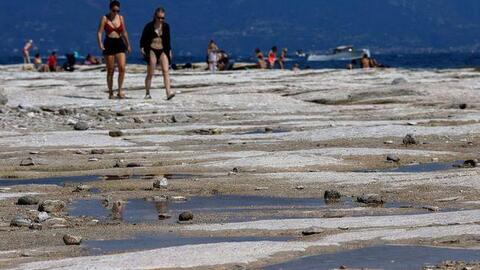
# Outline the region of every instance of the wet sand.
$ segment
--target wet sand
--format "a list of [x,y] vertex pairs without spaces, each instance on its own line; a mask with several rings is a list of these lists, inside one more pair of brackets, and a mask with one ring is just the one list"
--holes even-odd
[[[125,88],[128,100],[108,100],[102,72],[95,70],[72,73],[44,74],[20,71],[18,66],[0,66],[0,87],[8,98],[8,104],[0,108],[0,248],[0,267],[7,269],[172,269],[180,268],[257,269],[302,258],[387,244],[472,249],[480,248],[480,183],[477,168],[457,167],[465,161],[478,158],[480,133],[478,83],[480,73],[472,69],[440,70],[326,70],[293,72],[287,71],[242,71],[211,74],[195,71],[173,72],[173,84],[178,96],[166,102],[160,76],[154,81],[153,100],[143,100],[143,67],[131,65],[128,71]],[[16,206],[17,198],[29,193],[40,200],[62,200],[67,204],[65,210],[49,215],[66,220],[54,229],[44,220],[41,230],[9,226],[16,216],[30,218],[39,205]],[[93,254],[87,244],[102,240],[118,240],[128,248]],[[135,242],[140,234],[169,240],[180,234],[185,241],[178,244],[157,246]],[[356,202],[363,194],[375,194],[387,203],[374,207]],[[112,204],[119,200],[126,201],[122,219],[112,220]],[[324,204],[325,190],[335,190],[343,195],[338,204]],[[65,246],[62,239],[67,233],[83,237],[84,243],[79,246]],[[195,218],[185,224],[177,224],[178,213],[191,210]],[[153,188],[153,182],[168,177],[168,187]],[[405,145],[403,141],[406,134],[414,134],[417,144]],[[166,220],[157,220],[159,214],[172,216]],[[81,121],[88,130],[75,130]],[[312,228],[316,232],[309,236],[301,235]],[[405,78],[401,84],[391,84],[397,78]],[[187,198],[187,203],[177,202],[179,196]],[[339,258],[338,267],[347,263]],[[445,257],[442,253],[442,260],[459,260]],[[386,161],[394,157],[400,161]]]

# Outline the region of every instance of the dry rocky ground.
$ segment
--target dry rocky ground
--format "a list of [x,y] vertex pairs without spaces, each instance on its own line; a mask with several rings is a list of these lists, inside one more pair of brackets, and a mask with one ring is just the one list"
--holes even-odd
[[[166,101],[161,87],[154,89],[154,100],[143,100],[143,68],[131,65],[126,78],[127,100],[107,100],[104,79],[105,74],[97,70],[72,73],[44,74],[20,71],[18,66],[0,67],[0,150],[0,267],[7,269],[174,269],[178,268],[217,269],[257,269],[307,256],[382,245],[394,244],[475,250],[480,248],[480,181],[476,164],[480,147],[480,120],[479,73],[472,69],[446,70],[408,70],[394,69],[365,71],[315,70],[297,72],[283,71],[241,71],[216,74],[189,71],[173,72],[173,85],[179,93],[173,101]],[[126,247],[97,253],[90,247],[101,240],[135,239],[139,234],[169,238],[162,245]],[[446,262],[434,269],[479,269],[476,263]],[[338,203],[324,204],[326,190],[333,190],[342,195]],[[193,219],[182,222],[176,222],[180,212],[193,213]],[[19,205],[18,197],[22,200],[32,205]],[[456,259],[445,257],[434,263]]]

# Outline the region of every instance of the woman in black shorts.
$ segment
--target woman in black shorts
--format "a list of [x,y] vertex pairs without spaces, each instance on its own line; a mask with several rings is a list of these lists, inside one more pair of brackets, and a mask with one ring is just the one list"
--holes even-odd
[[157,63],[160,63],[161,66],[166,90],[167,100],[171,99],[175,96],[175,92],[171,91],[171,88],[169,72],[170,62],[172,55],[170,36],[170,27],[165,21],[166,11],[162,8],[156,8],[154,15],[154,19],[146,25],[143,31],[140,43],[141,52],[148,64],[147,76],[145,82],[146,94],[145,99],[151,99],[150,91],[152,79],[154,75]]
[[[118,98],[122,99],[126,97],[122,90],[125,75],[126,57],[126,52],[131,53],[131,48],[125,23],[123,16],[120,15],[120,2],[116,0],[110,2],[110,12],[101,18],[100,24],[97,33],[97,38],[98,44],[105,58],[107,69],[107,84],[109,92],[109,98],[114,99],[113,88],[113,81],[115,65],[115,60],[117,61],[119,74],[118,77]],[[105,39],[102,44],[102,37],[104,31],[105,33]]]

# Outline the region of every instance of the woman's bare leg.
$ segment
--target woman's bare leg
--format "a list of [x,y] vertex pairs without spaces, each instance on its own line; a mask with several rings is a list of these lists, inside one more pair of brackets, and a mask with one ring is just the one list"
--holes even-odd
[[118,64],[118,73],[119,71],[118,80],[118,97],[121,98],[125,98],[125,95],[123,91],[123,85],[125,76],[126,68],[126,57],[125,53],[120,53],[115,56]]
[[107,72],[107,85],[109,93],[109,98],[112,99],[113,99],[113,81],[115,62],[115,57],[112,55],[106,55],[105,57]]
[[175,94],[175,93],[171,91],[171,84],[169,72],[169,61],[167,55],[164,53],[161,54],[160,59],[162,70],[164,81],[164,83],[166,91],[167,99],[172,99]]
[[145,99],[151,99],[150,91],[153,77],[154,77],[157,60],[155,53],[152,51],[150,51],[149,60],[149,62],[147,66],[147,73],[145,81],[145,85],[146,93]]

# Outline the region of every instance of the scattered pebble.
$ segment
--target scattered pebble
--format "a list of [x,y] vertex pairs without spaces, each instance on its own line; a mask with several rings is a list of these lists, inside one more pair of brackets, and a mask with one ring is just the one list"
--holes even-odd
[[22,160],[20,164],[20,166],[24,167],[31,166],[35,166],[35,164],[32,158],[27,158],[23,160]]
[[255,191],[262,191],[269,190],[269,187],[257,187],[256,186]]
[[178,218],[180,222],[190,221],[193,220],[193,213],[188,211],[181,213]]
[[133,163],[128,163],[126,167],[128,168],[143,167],[143,165],[139,163],[131,162]]
[[145,123],[145,120],[139,117],[135,117],[133,118],[134,122],[135,123],[140,124]]
[[69,234],[67,234],[63,236],[63,240],[65,244],[66,245],[80,245],[82,241],[82,237]]
[[380,205],[385,203],[385,201],[382,196],[381,196],[377,194],[364,194],[364,195],[357,197],[357,202],[361,203],[366,204]]
[[104,149],[93,149],[92,151],[91,149],[91,154],[96,155],[102,155],[106,152],[105,151]]
[[27,227],[27,228],[31,226],[32,225],[32,221],[29,219],[22,217],[16,217],[10,221],[10,226],[15,227]]
[[436,212],[440,211],[440,208],[436,206],[423,206],[425,207],[421,207],[424,209],[432,212]]
[[156,179],[153,184],[153,188],[160,189],[167,189],[168,185],[168,179],[164,178],[160,179]]
[[463,165],[466,168],[476,168],[478,165],[478,161],[476,160],[466,160]]
[[31,196],[23,196],[17,199],[17,205],[37,205],[39,203],[39,199],[35,197]]
[[324,192],[324,199],[326,203],[330,203],[339,202],[341,199],[341,193],[335,190],[328,190]]
[[122,131],[118,130],[114,130],[116,131],[109,131],[109,136],[112,137],[120,137],[124,135]]
[[187,198],[183,196],[170,196],[169,199],[171,201],[187,201]]
[[386,159],[388,160],[386,161],[396,162],[398,162],[396,163],[400,162],[400,158],[396,155],[394,154],[391,154],[387,155]]
[[311,227],[309,228],[308,228],[302,231],[302,235],[307,236],[313,235],[320,234],[324,233],[324,230],[320,228],[316,227]]
[[418,144],[418,143],[414,135],[412,134],[407,134],[404,138],[403,140],[403,144],[407,146],[410,145],[414,145]]
[[44,212],[51,213],[61,212],[66,206],[65,202],[64,202],[60,200],[45,200],[45,201],[41,203],[38,209],[40,212]]
[[86,122],[80,121],[75,124],[74,125],[74,130],[79,131],[84,131],[89,129],[89,125]]

